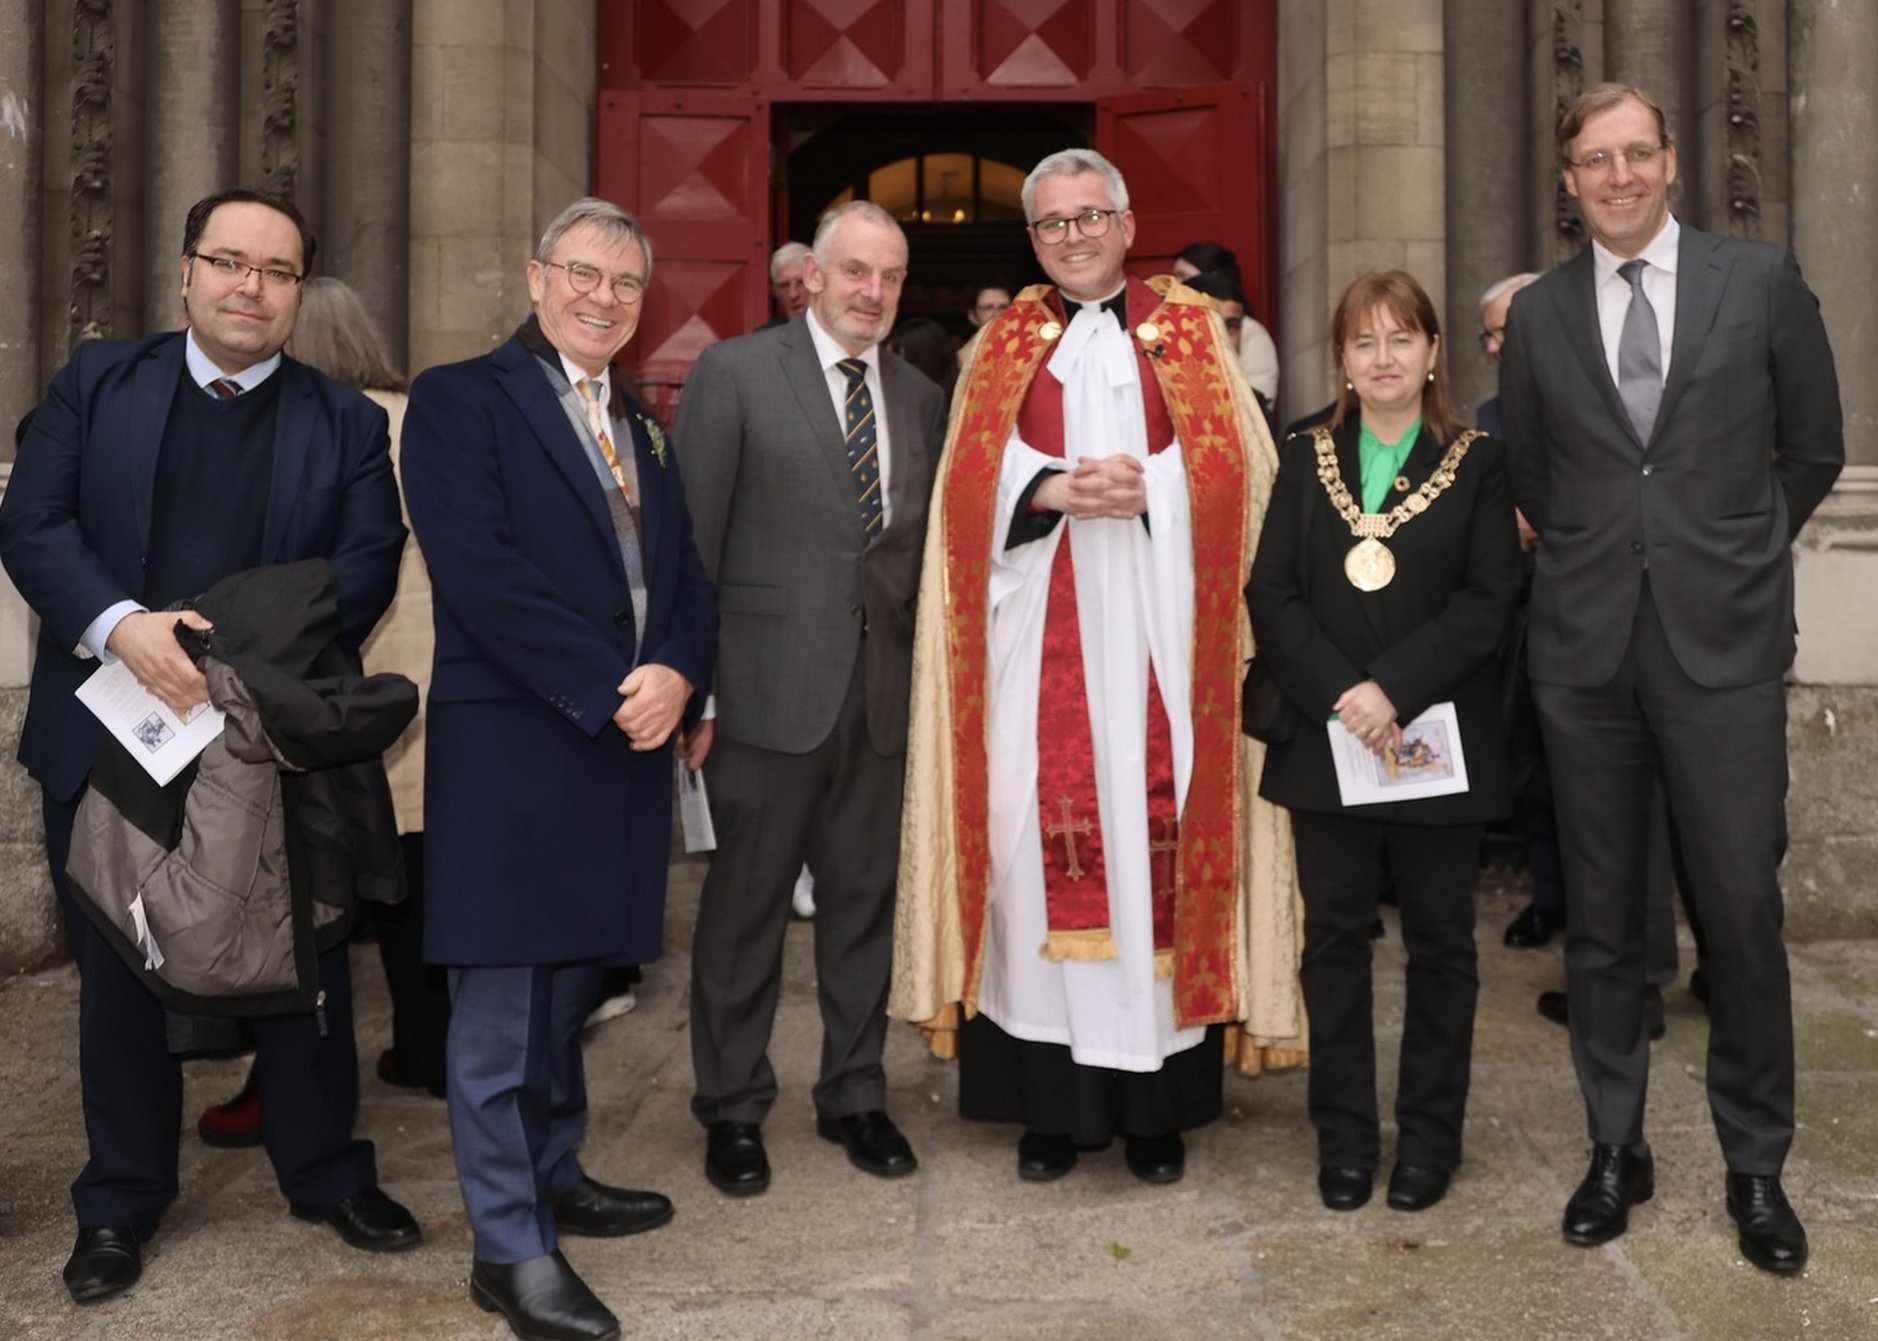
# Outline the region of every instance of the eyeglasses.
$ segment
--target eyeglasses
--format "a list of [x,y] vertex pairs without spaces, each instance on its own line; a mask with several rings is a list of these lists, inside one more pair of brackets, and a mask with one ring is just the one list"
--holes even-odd
[[1482,349],[1490,353],[1498,345],[1503,344],[1505,336],[1505,327],[1482,329],[1476,337]]
[[1109,231],[1111,218],[1119,214],[1120,210],[1092,208],[1067,218],[1046,218],[1027,225],[1040,242],[1050,245],[1059,244],[1066,238],[1070,224],[1075,223],[1082,237],[1089,239],[1101,238]]
[[1569,165],[1586,172],[1598,174],[1610,171],[1620,158],[1633,170],[1647,169],[1663,152],[1666,146],[1659,144],[1638,143],[1623,149],[1613,150],[1594,150],[1582,160],[1565,160]]
[[[585,295],[592,293],[606,277],[600,269],[584,263],[560,263],[542,261],[543,267],[560,269],[565,273],[569,284],[576,294]],[[641,302],[645,292],[644,280],[638,276],[622,274],[611,277],[610,286],[616,299],[622,304],[633,305]]]
[[264,284],[279,288],[294,286],[302,282],[306,276],[277,268],[250,265],[232,258],[205,254],[193,251],[186,254],[187,259],[201,262],[232,285],[244,284],[249,274],[259,275]]

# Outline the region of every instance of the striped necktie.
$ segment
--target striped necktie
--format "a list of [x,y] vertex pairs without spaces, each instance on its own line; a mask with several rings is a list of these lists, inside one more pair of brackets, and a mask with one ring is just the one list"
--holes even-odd
[[600,401],[598,384],[584,377],[577,384],[588,423],[622,494],[631,503],[632,495],[625,472],[610,439],[607,410]]
[[218,399],[225,400],[233,399],[241,393],[242,389],[238,382],[230,378],[219,378],[209,382],[208,387]]
[[872,537],[882,529],[882,506],[878,450],[878,428],[872,398],[865,381],[866,363],[857,357],[838,361],[836,366],[848,379],[844,410],[844,437],[864,533]]

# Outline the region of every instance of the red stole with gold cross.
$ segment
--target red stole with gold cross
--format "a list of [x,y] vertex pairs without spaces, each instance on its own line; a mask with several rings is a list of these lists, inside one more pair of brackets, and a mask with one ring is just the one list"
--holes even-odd
[[[1238,736],[1239,631],[1246,566],[1247,455],[1207,307],[1194,302],[1167,302],[1139,280],[1128,282],[1127,312],[1141,367],[1150,445],[1157,450],[1178,435],[1189,486],[1195,569],[1192,717],[1194,739],[1193,770],[1182,824],[1149,834],[1150,842],[1175,845],[1153,852],[1157,889],[1171,872],[1171,890],[1156,899],[1156,957],[1173,976],[1176,1021],[1180,1027],[1239,1018],[1233,970],[1241,830],[1237,801],[1241,755]],[[944,551],[951,605],[947,634],[951,729],[957,782],[954,814],[961,924],[966,955],[965,1003],[974,1005],[983,961],[986,896],[989,888],[987,716],[989,578],[1001,458],[1014,426],[1040,451],[1061,451],[1061,396],[1041,367],[1065,325],[1053,290],[1028,291],[982,335],[948,449]],[[1096,827],[1092,778],[1082,814],[1076,793],[1040,791],[1040,824],[1062,826],[1050,849],[1067,896],[1051,902],[1052,940],[1070,946],[1081,932],[1106,937],[1107,889],[1077,848],[1083,879],[1070,878],[1068,837],[1082,838],[1080,822]],[[1060,596],[1053,567],[1050,635],[1066,648],[1077,645],[1075,674],[1064,664],[1054,674],[1080,682],[1079,634],[1072,624],[1056,630],[1058,608],[1073,610],[1073,584]],[[1156,687],[1149,722],[1159,722],[1162,758],[1168,755]],[[1172,820],[1171,764],[1164,817]],[[1087,701],[1066,711],[1081,712],[1087,732]],[[1060,805],[1064,794],[1072,796],[1067,821]]]

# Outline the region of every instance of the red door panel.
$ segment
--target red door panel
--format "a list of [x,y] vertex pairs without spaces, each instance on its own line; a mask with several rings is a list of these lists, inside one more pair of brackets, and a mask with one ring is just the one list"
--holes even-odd
[[768,315],[767,260],[769,249],[769,116],[767,102],[732,94],[607,91],[600,95],[596,133],[595,191],[636,215],[653,244],[654,268],[641,324],[627,355],[659,413],[669,413],[679,384],[704,347],[754,328]]
[[1211,87],[1135,93],[1098,101],[1095,145],[1126,177],[1138,232],[1130,254],[1131,269],[1143,275],[1168,272],[1174,256],[1188,244],[1202,239],[1222,243],[1238,255],[1252,313],[1268,323],[1275,307],[1274,247],[1276,206],[1265,132],[1266,85],[1239,83]]

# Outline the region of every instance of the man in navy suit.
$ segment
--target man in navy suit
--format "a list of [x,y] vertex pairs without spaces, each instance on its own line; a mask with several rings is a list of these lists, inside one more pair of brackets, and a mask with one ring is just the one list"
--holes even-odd
[[[180,284],[189,330],[145,339],[80,345],[33,416],[0,508],[0,560],[42,622],[19,758],[42,788],[48,861],[80,975],[81,1084],[90,1159],[71,1189],[80,1233],[63,1275],[74,1302],[95,1302],[128,1288],[141,1274],[140,1246],[176,1193],[182,1068],[167,1044],[164,1007],[76,905],[64,877],[74,815],[102,738],[99,724],[72,694],[103,660],[122,659],[145,687],[179,711],[207,700],[207,684],[174,635],[177,622],[207,627],[194,611],[164,612],[241,569],[318,557],[330,561],[338,584],[343,638],[356,649],[390,604],[404,535],[388,451],[386,414],[361,395],[282,355],[316,248],[310,229],[288,200],[237,188],[201,200],[186,216]],[[407,1211],[377,1189],[372,1144],[351,1138],[358,1092],[347,958],[343,942],[318,956],[323,1012],[254,1019],[257,1077],[270,1096],[261,1136],[294,1214],[331,1223],[352,1246],[377,1251],[413,1245],[421,1232]]]
[[624,393],[612,360],[635,333],[651,269],[651,246],[631,217],[603,200],[580,199],[550,223],[526,272],[535,314],[492,355],[428,371],[413,385],[402,444],[408,509],[432,577],[437,644],[426,723],[426,959],[448,966],[452,1006],[445,1072],[458,1171],[475,1239],[470,1295],[482,1308],[501,1311],[518,1335],[603,1338],[618,1335],[618,1322],[559,1254],[558,1234],[625,1235],[669,1221],[672,1204],[660,1194],[609,1187],[587,1177],[575,1156],[587,1112],[579,1034],[608,964],[645,964],[658,956],[670,838],[671,744],[697,688],[711,683],[717,624],[714,590],[698,555],[673,450],[655,421]]

